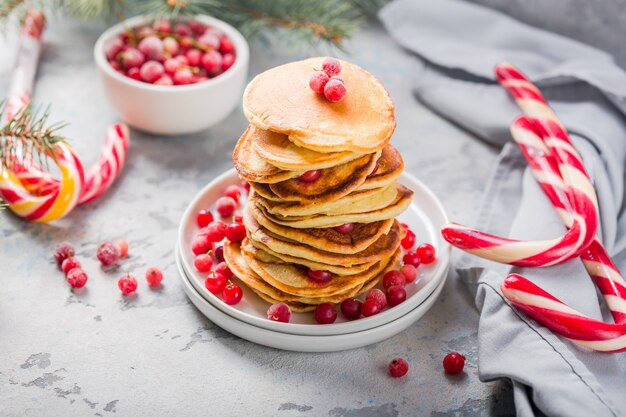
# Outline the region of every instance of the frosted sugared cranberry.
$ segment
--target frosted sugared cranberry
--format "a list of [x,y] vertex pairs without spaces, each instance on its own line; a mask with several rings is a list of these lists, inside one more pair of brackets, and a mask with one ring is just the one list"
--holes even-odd
[[316,181],[320,178],[322,174],[322,170],[311,170],[303,173],[299,178],[300,180],[304,182],[311,183]]
[[183,66],[181,60],[177,58],[170,58],[166,60],[165,61],[163,65],[164,65],[164,69],[167,74],[173,75],[177,70]]
[[398,270],[391,270],[386,273],[383,278],[382,283],[383,287],[386,289],[393,286],[399,285],[404,286],[406,281],[404,274]]
[[222,29],[215,27],[210,26],[212,27],[207,27],[203,33],[207,33],[212,34],[218,37],[219,38],[225,37],[226,36]]
[[387,305],[387,299],[385,294],[382,290],[375,288],[369,291],[366,295],[366,301],[371,300],[379,304],[381,310],[385,308]]
[[234,64],[235,60],[235,55],[231,53],[229,53],[222,56],[222,72],[226,71]]
[[407,296],[406,291],[402,285],[395,285],[397,286],[392,286],[387,289],[387,299],[389,306],[393,307],[405,301]]
[[160,285],[163,279],[163,275],[161,271],[157,268],[155,267],[149,267],[145,274],[145,278],[149,286],[154,287],[156,287]]
[[414,282],[417,276],[417,270],[414,266],[409,264],[406,264],[402,266],[400,270],[404,276],[407,283],[409,283]]
[[187,51],[185,50],[191,49],[194,45],[194,40],[190,37],[182,37],[179,41],[179,45],[181,49]]
[[407,374],[409,367],[408,363],[402,358],[395,358],[389,363],[388,367],[389,373],[391,376],[396,378],[401,377]]
[[208,226],[213,220],[214,219],[212,214],[210,211],[202,209],[197,214],[196,218],[198,226],[201,228]]
[[358,299],[352,298],[348,298],[341,303],[340,308],[343,316],[349,320],[353,320],[358,319],[361,315],[362,303]]
[[177,54],[179,50],[179,44],[177,40],[171,37],[166,37],[168,38],[163,39],[163,51],[165,55],[171,57]]
[[378,314],[382,309],[377,301],[373,300],[374,299],[370,299],[364,301],[361,308],[361,311],[364,317],[369,317]]
[[226,228],[225,233],[228,240],[232,242],[241,242],[246,236],[246,230],[244,225],[240,223],[234,223],[229,224]]
[[193,72],[188,68],[180,68],[174,73],[173,80],[175,85],[184,85],[193,84],[195,81]]
[[201,45],[211,50],[218,50],[220,46],[220,40],[218,37],[211,33],[205,33],[197,39],[197,42]]
[[221,55],[216,51],[209,51],[202,55],[201,63],[204,69],[210,73],[214,74],[221,72],[223,60]]
[[288,305],[284,303],[276,303],[269,307],[267,311],[267,317],[269,320],[286,323],[290,321],[291,315],[291,311]]
[[124,48],[124,44],[120,38],[114,38],[105,44],[105,54],[108,60],[115,60],[117,56]]
[[217,295],[221,293],[225,287],[227,283],[227,279],[220,273],[214,272],[208,276],[205,280],[205,287],[212,293]]
[[234,52],[234,46],[232,42],[229,38],[225,37],[224,37],[220,39],[219,52],[222,54],[228,54]]
[[55,250],[54,257],[58,265],[60,266],[64,260],[75,255],[75,251],[72,245],[68,242],[64,242],[59,244]]
[[148,83],[152,83],[156,81],[162,77],[164,73],[164,68],[162,64],[156,61],[148,61],[142,65],[140,71],[141,78]]
[[465,362],[465,357],[457,352],[453,352],[448,354],[444,357],[443,362],[444,371],[449,374],[453,375],[458,374],[463,371]]
[[218,262],[223,262],[224,260],[224,250],[223,246],[219,246],[215,248],[213,253],[215,257]]
[[150,27],[144,26],[137,29],[137,35],[139,38],[143,38],[147,37],[152,36],[155,34],[155,30],[152,28]]
[[187,24],[179,23],[174,26],[173,32],[178,35],[181,36],[186,37],[190,37],[193,35],[192,31],[188,25]]
[[345,84],[340,78],[332,77],[326,84],[324,88],[324,95],[328,101],[333,102],[337,102],[341,101],[345,98],[347,90],[346,89]]
[[406,236],[402,239],[401,244],[403,248],[407,250],[411,249],[414,245],[416,240],[415,234],[410,230],[407,230],[407,232]]
[[204,253],[208,253],[212,248],[212,243],[208,237],[204,235],[197,235],[192,242],[191,246],[193,253],[197,256]]
[[206,227],[202,229],[199,233],[199,235],[203,235],[207,237],[211,242],[218,242],[224,239],[225,235],[226,225],[219,221],[213,221]]
[[216,203],[216,209],[222,218],[226,218],[231,217],[234,213],[236,209],[237,204],[235,200],[230,197],[223,196],[218,199]]
[[154,85],[169,86],[173,86],[174,84],[172,78],[167,75],[164,75],[154,82]]
[[122,258],[127,256],[129,248],[128,243],[124,240],[118,240],[115,242],[119,249],[120,257],[122,257]]
[[87,283],[88,277],[86,273],[82,269],[78,268],[74,268],[69,271],[66,276],[66,280],[72,288],[82,288]]
[[224,194],[224,196],[230,197],[238,203],[241,196],[241,192],[240,188],[236,185],[230,185],[225,189]]
[[153,29],[158,32],[165,33],[170,33],[171,31],[171,25],[169,21],[167,20],[161,20],[153,23]]
[[190,21],[189,24],[190,29],[191,29],[194,34],[201,34],[205,32],[206,28],[203,24],[197,21]]
[[127,70],[131,68],[138,68],[142,66],[145,61],[144,55],[140,51],[135,48],[130,47],[120,53],[118,59],[123,68]]
[[325,58],[322,64],[322,71],[329,77],[335,76],[340,74],[342,67],[341,69],[341,64],[337,59],[331,58]]
[[140,69],[137,67],[133,67],[128,70],[125,75],[128,76],[128,77],[138,81],[143,81],[142,77],[141,76]]
[[125,73],[124,71],[119,63],[119,62],[111,60],[109,63],[113,69],[125,75]]
[[148,36],[143,39],[139,42],[138,47],[139,51],[144,54],[145,58],[148,60],[153,60],[158,61],[163,59],[163,43],[161,39],[156,36]]
[[213,263],[211,256],[207,254],[201,254],[196,256],[194,260],[194,265],[197,270],[201,272],[207,272],[211,270]]
[[323,72],[316,72],[311,75],[309,82],[309,86],[315,93],[322,94],[324,93],[324,88],[327,83],[329,79],[328,75]]
[[240,302],[243,295],[241,287],[233,282],[229,281],[226,285],[222,292],[222,297],[225,303],[229,305],[234,305]]
[[64,260],[61,265],[61,268],[65,274],[66,274],[73,269],[82,267],[80,263],[76,258],[70,257]]
[[137,287],[137,280],[129,274],[128,274],[121,277],[118,281],[118,287],[123,295],[129,295],[136,291]]
[[108,266],[113,264],[119,259],[120,255],[120,251],[119,246],[111,242],[103,242],[99,247],[96,254],[97,258],[103,266]]
[[338,232],[342,234],[348,234],[352,232],[355,226],[354,223],[345,223],[345,224],[338,226],[334,227],[333,229]]
[[200,65],[200,62],[202,57],[202,53],[200,50],[196,49],[189,49],[185,54],[186,57],[188,61],[190,66],[196,66]]
[[315,270],[309,269],[307,272],[308,277],[312,280],[318,283],[326,283],[330,281],[333,277],[333,275],[331,272],[323,270]]
[[415,268],[419,267],[420,263],[420,258],[416,251],[410,251],[412,252],[407,252],[403,257],[403,263],[406,264],[414,266]]
[[232,272],[226,263],[226,262],[222,261],[218,263],[218,264],[215,268],[215,272],[218,273],[222,274],[225,278],[230,279],[234,278],[233,277],[233,273]]
[[421,264],[431,264],[436,260],[435,249],[431,244],[425,243],[418,246],[416,250],[416,253],[420,260]]
[[332,303],[322,303],[317,306],[314,312],[314,317],[317,323],[322,324],[330,324],[334,323],[337,317],[337,313]]

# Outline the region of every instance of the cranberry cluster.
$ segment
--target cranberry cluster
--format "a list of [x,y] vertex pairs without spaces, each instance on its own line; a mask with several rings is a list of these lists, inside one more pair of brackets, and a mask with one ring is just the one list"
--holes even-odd
[[152,24],[132,28],[109,41],[105,46],[105,54],[111,66],[120,73],[138,81],[159,85],[186,85],[205,81],[220,75],[231,67],[236,59],[236,52],[232,41],[219,29],[196,21],[180,22],[173,25],[166,19]]
[[319,94],[323,94],[328,101],[333,102],[338,102],[344,99],[347,91],[344,80],[339,75],[341,72],[341,63],[337,60],[333,58],[326,58],[322,64],[322,70],[312,74],[309,81],[310,88],[315,92]]

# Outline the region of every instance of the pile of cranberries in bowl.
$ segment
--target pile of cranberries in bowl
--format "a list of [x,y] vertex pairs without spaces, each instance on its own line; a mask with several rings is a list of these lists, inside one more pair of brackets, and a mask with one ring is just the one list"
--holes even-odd
[[140,82],[166,86],[195,84],[217,77],[229,69],[236,61],[236,51],[233,41],[219,28],[193,20],[176,22],[167,20],[161,20],[127,29],[108,41],[104,46],[104,52],[111,67],[123,75]]

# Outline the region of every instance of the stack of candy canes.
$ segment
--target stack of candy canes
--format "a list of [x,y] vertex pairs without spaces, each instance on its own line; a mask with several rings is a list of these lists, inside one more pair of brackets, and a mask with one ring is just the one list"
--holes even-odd
[[[50,157],[59,168],[61,178],[57,179],[42,169],[27,155],[22,158],[16,157],[0,168],[0,195],[16,215],[28,220],[40,222],[49,222],[67,215],[76,205],[86,203],[98,198],[108,190],[118,176],[123,167],[129,145],[129,130],[125,125],[116,123],[107,130],[104,145],[97,162],[85,172],[82,162],[71,146],[64,142],[59,142],[46,156]],[[45,24],[45,16],[39,11],[28,11],[21,27],[17,59],[11,78],[9,95],[6,108],[6,119],[8,123],[26,109],[30,102],[35,73],[41,49],[42,35]],[[14,138],[16,146],[20,144],[19,138]]]
[[508,275],[501,286],[501,291],[511,304],[555,333],[583,347],[600,352],[618,352],[626,350],[626,283],[596,235],[599,211],[596,193],[579,154],[573,145],[566,130],[550,107],[540,91],[523,73],[508,63],[496,65],[495,71],[497,80],[512,96],[524,114],[513,122],[510,132],[521,150],[533,175],[555,208],[568,230],[561,238],[545,241],[519,241],[491,235],[457,224],[449,224],[442,229],[442,234],[447,241],[466,252],[488,259],[517,266],[536,267],[555,265],[579,256],[591,278],[601,293],[616,323],[607,323],[593,319],[575,310],[522,276],[515,274]]

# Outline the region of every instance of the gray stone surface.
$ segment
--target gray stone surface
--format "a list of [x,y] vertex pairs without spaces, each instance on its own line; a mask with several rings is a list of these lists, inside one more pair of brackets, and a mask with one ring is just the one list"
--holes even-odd
[[[378,416],[512,416],[511,392],[507,382],[481,383],[478,379],[476,343],[478,315],[466,290],[452,272],[438,302],[419,322],[387,341],[352,351],[323,354],[306,354],[281,351],[249,343],[216,327],[193,307],[181,289],[173,258],[176,230],[184,208],[204,184],[231,166],[230,157],[234,143],[247,124],[239,107],[228,119],[213,129],[187,137],[163,138],[132,131],[132,149],[123,176],[104,198],[80,208],[55,224],[30,224],[7,213],[0,214],[0,416],[285,416],[373,417]],[[388,88],[396,103],[398,128],[392,142],[403,153],[407,171],[424,180],[442,200],[451,218],[470,222],[497,152],[421,107],[411,94],[412,60],[377,26],[364,30],[349,46],[350,59],[375,73]],[[53,104],[53,118],[72,122],[66,132],[85,161],[94,161],[106,126],[117,120],[104,97],[90,53],[98,31],[84,26],[53,22],[48,32],[36,88],[36,102]],[[71,291],[51,258],[55,245],[66,240],[75,244],[80,260],[90,277],[86,289]],[[312,51],[285,52],[277,41],[275,47],[253,46],[251,75],[275,65],[304,56]],[[100,242],[121,238],[129,240],[131,256],[116,268],[101,270],[94,253]],[[440,363],[449,350],[458,350],[467,356],[466,372],[459,377],[446,377]],[[126,270],[141,278],[137,297],[122,299],[115,281]],[[386,376],[386,364],[395,356],[406,357],[411,367],[409,376],[398,380]],[[5,91],[12,58],[10,39],[0,46],[0,91]],[[166,277],[162,290],[149,290],[142,277],[148,265],[162,268]]]

